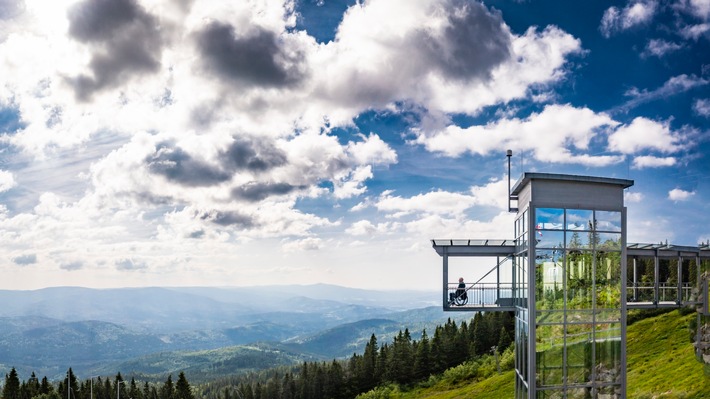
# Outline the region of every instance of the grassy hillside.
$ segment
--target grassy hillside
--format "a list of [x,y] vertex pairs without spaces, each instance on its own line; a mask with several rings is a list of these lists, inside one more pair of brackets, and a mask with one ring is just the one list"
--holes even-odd
[[[628,327],[627,336],[628,384],[627,395],[628,399],[651,399],[674,398],[691,399],[710,398],[710,376],[704,372],[705,366],[696,360],[692,344],[689,340],[688,323],[697,316],[693,314],[682,316],[677,310],[669,313],[639,321]],[[430,379],[427,383],[410,390],[402,391],[396,386],[382,387],[375,391],[360,396],[359,399],[418,399],[422,398],[433,399],[475,398],[479,399],[508,399],[514,396],[514,372],[509,370],[499,375],[494,371],[492,358],[488,357],[480,364],[470,363],[448,370],[444,375]],[[505,358],[500,359],[503,365],[511,366],[510,360]]]
[[693,347],[689,340],[688,324],[695,315],[680,316],[677,310],[673,312],[640,321],[630,326],[627,332],[628,387],[627,392],[629,398],[710,398],[710,375],[705,374],[704,365],[696,360]]

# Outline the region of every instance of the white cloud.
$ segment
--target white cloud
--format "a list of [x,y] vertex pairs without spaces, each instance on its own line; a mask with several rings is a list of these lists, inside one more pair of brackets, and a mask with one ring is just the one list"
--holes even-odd
[[16,186],[16,182],[15,182],[13,174],[11,172],[7,171],[0,170],[0,192],[8,191],[9,190]]
[[640,203],[644,198],[644,197],[643,193],[639,192],[624,191],[624,198],[625,202],[634,203]]
[[651,168],[662,167],[666,167],[675,165],[678,161],[673,157],[666,157],[644,156],[639,156],[634,158],[632,167],[635,169]]
[[674,8],[696,17],[702,20],[706,20],[710,19],[710,0],[679,0],[675,5],[674,3]]
[[655,56],[660,58],[668,54],[679,50],[683,48],[683,45],[665,40],[661,39],[651,39],[647,44],[642,56]]
[[691,198],[691,197],[695,195],[695,192],[691,191],[686,191],[679,188],[676,188],[668,192],[668,198],[673,201],[685,201]]
[[706,117],[710,117],[710,99],[697,99],[693,104],[693,110],[699,115]]
[[658,3],[653,0],[632,0],[622,9],[615,7],[611,7],[606,10],[602,18],[600,29],[603,35],[608,38],[615,33],[626,30],[638,25],[645,24],[651,21],[658,7]]
[[386,234],[392,230],[392,228],[397,226],[397,224],[392,222],[374,224],[368,220],[361,220],[353,223],[350,227],[345,230],[346,233],[355,236],[372,236],[375,234]]
[[697,41],[703,36],[710,32],[710,23],[700,23],[702,24],[688,25],[683,27],[680,32],[681,36],[687,39],[691,39]]
[[537,160],[558,163],[575,163],[593,166],[609,165],[623,161],[623,156],[576,154],[574,150],[588,150],[591,139],[596,135],[620,124],[604,113],[598,114],[587,108],[578,108],[568,105],[548,105],[539,113],[534,113],[525,119],[514,118],[501,120],[485,125],[475,125],[465,129],[452,125],[441,131],[429,132],[418,131],[417,143],[424,145],[427,150],[444,153],[448,156],[456,157],[466,152],[483,155],[509,148],[519,151],[532,151]]
[[693,89],[710,84],[710,80],[692,75],[684,74],[672,77],[660,87],[654,90],[640,90],[637,88],[633,88],[627,91],[626,95],[633,98],[613,111],[627,111],[641,104],[660,99],[666,99],[671,96],[686,92]]
[[621,126],[609,135],[609,150],[616,151],[626,154],[633,154],[640,150],[647,149],[651,149],[666,153],[671,153],[679,150],[683,148],[682,137],[676,132],[671,131],[669,122],[658,122],[642,117],[636,117],[630,124]]
[[293,241],[289,241],[282,244],[282,248],[287,252],[312,251],[321,249],[325,245],[324,241],[319,238],[313,237],[309,237],[302,239]]

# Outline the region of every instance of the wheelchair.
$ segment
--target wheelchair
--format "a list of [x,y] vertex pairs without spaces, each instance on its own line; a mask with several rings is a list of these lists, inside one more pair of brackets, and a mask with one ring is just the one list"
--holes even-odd
[[449,293],[449,305],[461,306],[466,305],[468,301],[468,297],[467,294],[465,290],[460,290],[460,289],[455,292]]

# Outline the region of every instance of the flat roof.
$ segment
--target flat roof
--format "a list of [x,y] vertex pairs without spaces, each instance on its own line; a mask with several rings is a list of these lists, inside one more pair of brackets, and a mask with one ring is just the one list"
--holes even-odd
[[[431,239],[432,245],[437,254],[441,256],[478,256],[482,257],[507,256],[512,256],[515,252],[515,241],[511,239]],[[662,257],[675,256],[698,256],[704,259],[710,257],[710,244],[702,243],[697,246],[683,246],[665,243],[657,244],[629,243],[627,247],[627,256],[651,256],[658,255]]]
[[634,180],[612,178],[591,176],[561,174],[545,173],[537,173],[525,172],[515,184],[510,195],[518,195],[524,186],[526,186],[531,180],[546,180],[569,181],[590,183],[616,185],[625,189],[634,185]]

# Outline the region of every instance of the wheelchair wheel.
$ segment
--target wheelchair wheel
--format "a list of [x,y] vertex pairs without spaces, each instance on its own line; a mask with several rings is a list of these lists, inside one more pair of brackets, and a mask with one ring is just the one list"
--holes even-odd
[[468,300],[467,295],[463,294],[464,295],[459,296],[454,299],[454,304],[458,306],[462,306],[466,304],[467,304]]

